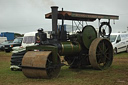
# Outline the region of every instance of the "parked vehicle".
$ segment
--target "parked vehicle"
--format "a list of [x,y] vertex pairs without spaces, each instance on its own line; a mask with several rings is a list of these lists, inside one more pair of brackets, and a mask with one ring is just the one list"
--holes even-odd
[[5,49],[5,45],[10,44],[8,43],[12,43],[12,41],[5,41],[1,43],[0,44],[0,51],[4,51]]
[[7,41],[7,37],[0,37],[0,44],[5,41]]
[[0,51],[4,51],[4,45],[2,44],[0,44]]
[[13,41],[14,39],[14,33],[12,32],[1,32],[0,36],[3,37],[7,37],[8,42],[9,41]]
[[117,53],[125,51],[128,52],[128,33],[112,33],[110,37],[110,40],[113,46],[114,53],[117,54]]
[[29,46],[35,45],[35,36],[37,32],[28,32],[30,33],[25,33],[23,39],[21,46],[14,47],[11,49],[13,49],[12,53],[13,53],[11,57],[11,61],[9,62],[11,62],[11,66],[10,67],[12,71],[15,70],[21,70],[21,65],[22,59],[23,57],[26,52],[26,47]]
[[[26,47],[31,46],[37,45],[35,43],[35,37],[37,32],[28,32],[30,33],[25,33],[23,39],[21,46],[17,46],[12,48],[13,49],[12,53],[13,53],[11,57],[11,61],[9,62],[11,62],[11,66],[10,67],[12,71],[15,70],[21,70],[21,65],[22,59],[24,55],[26,52]],[[48,39],[50,36],[48,33],[49,32],[46,32],[47,34]]]
[[12,53],[16,53],[26,50],[26,47],[29,46],[35,45],[35,34],[38,32],[27,32],[29,33],[25,33],[23,38],[21,46],[17,46],[12,48],[13,49]]
[[6,45],[5,46],[5,51],[8,52],[12,51],[12,47],[18,46],[22,46],[21,45],[23,38],[24,37],[19,37],[15,39],[14,40],[13,42]]

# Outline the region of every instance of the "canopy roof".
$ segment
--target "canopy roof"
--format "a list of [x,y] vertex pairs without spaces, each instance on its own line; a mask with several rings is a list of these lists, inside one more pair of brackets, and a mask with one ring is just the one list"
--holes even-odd
[[[118,20],[119,18],[119,16],[113,15],[108,15],[100,14],[86,13],[75,12],[67,11],[58,11],[58,19],[71,20],[85,21],[95,21],[97,19],[113,19]],[[52,13],[47,13],[49,14],[45,14],[45,18],[52,19]]]

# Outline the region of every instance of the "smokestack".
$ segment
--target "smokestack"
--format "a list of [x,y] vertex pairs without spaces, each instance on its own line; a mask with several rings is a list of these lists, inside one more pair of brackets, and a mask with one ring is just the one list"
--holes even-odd
[[52,31],[56,32],[55,33],[56,39],[57,37],[57,25],[58,13],[58,6],[53,6],[51,7],[52,11]]

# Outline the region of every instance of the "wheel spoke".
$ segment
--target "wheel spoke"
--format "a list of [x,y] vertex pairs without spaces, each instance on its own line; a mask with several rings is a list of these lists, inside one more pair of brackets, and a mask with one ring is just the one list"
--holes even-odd
[[100,46],[98,46],[99,51],[102,53],[102,50]]
[[52,64],[52,60],[51,62],[49,59],[47,59],[50,64]]
[[96,54],[97,57],[102,55],[100,54]]
[[105,51],[105,54],[109,49],[108,47]]
[[105,57],[106,58],[109,60],[111,60],[106,54]]
[[103,52],[105,49],[105,45],[103,41]]
[[101,59],[99,59],[98,62],[99,65],[101,63]]

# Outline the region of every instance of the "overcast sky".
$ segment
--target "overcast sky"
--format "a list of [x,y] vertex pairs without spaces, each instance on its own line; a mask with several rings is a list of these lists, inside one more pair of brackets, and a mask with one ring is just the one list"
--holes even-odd
[[[62,7],[64,10],[69,11],[83,12],[90,13],[109,14],[110,15],[117,15],[119,16],[119,20],[116,20],[114,25],[112,19],[111,23],[112,21],[111,25],[113,29],[113,32],[117,32],[120,31],[122,32],[127,30],[128,24],[128,0],[0,0],[0,32],[13,32],[24,33],[34,31],[38,29],[39,28],[44,28],[44,30],[51,30],[51,20],[47,19],[45,19],[45,14],[51,12],[51,6],[58,6],[60,11]],[[97,28],[96,26],[95,28]]]

